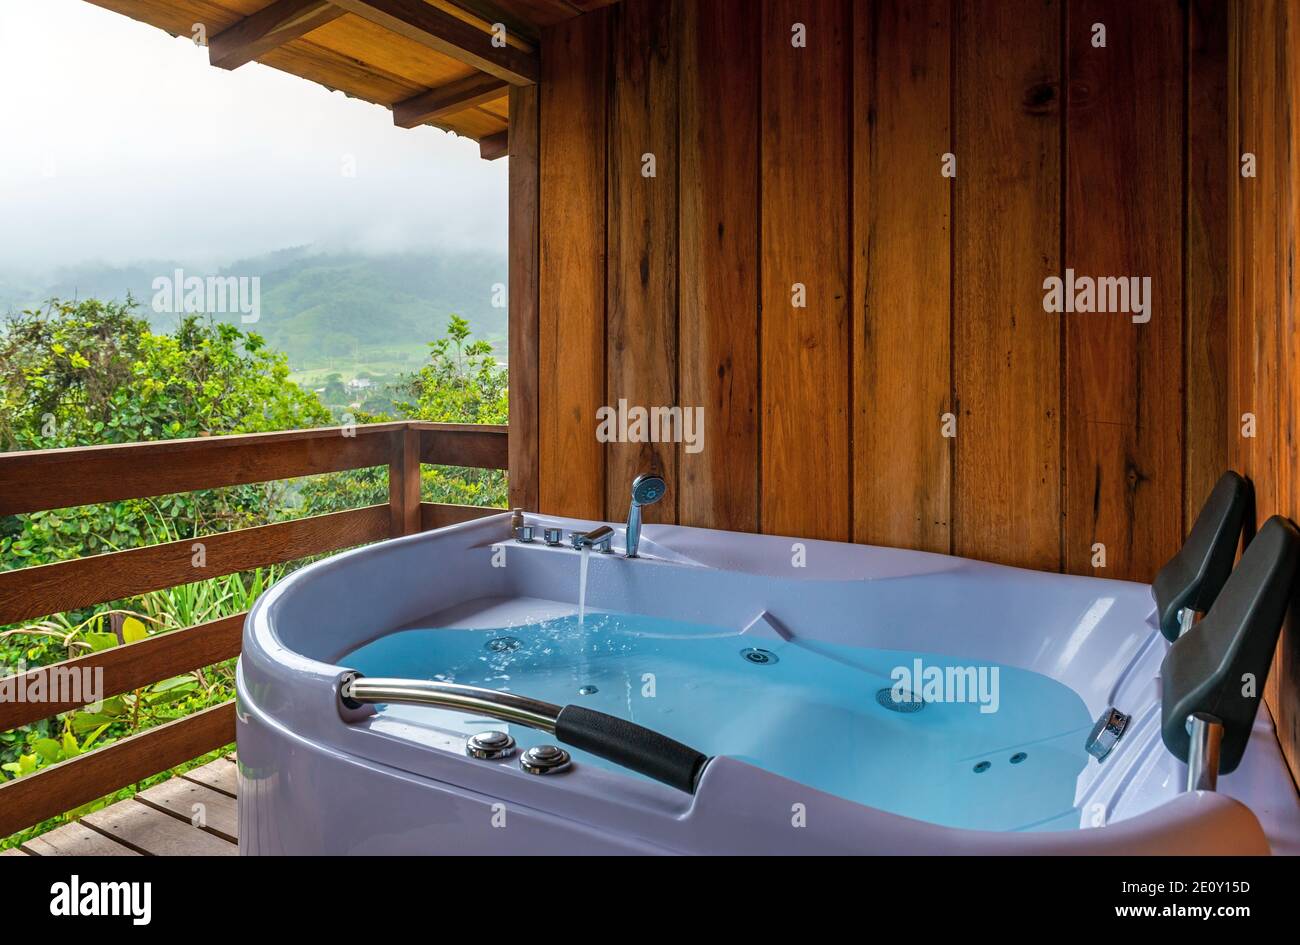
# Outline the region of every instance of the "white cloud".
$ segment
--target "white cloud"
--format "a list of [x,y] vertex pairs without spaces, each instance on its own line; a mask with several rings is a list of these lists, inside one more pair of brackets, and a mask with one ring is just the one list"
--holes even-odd
[[[233,72],[208,66],[206,49],[82,0],[0,1],[0,267],[35,267],[95,260],[118,264],[152,257],[217,263],[299,244],[378,251],[443,247],[504,249],[506,237],[506,161],[482,162],[475,143],[431,128],[397,129],[389,111],[253,62]],[[355,160],[355,178],[341,172],[347,160]]]

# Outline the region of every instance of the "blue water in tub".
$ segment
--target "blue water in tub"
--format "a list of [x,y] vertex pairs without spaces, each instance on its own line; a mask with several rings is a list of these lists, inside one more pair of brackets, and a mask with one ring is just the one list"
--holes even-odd
[[[1087,758],[1082,745],[1092,722],[1084,702],[1071,689],[1039,673],[993,664],[974,664],[927,654],[754,638],[723,629],[632,615],[590,613],[582,626],[574,616],[500,629],[406,629],[360,647],[339,662],[364,674],[438,680],[510,691],[562,705],[576,703],[646,725],[710,755],[728,755],[826,792],[887,811],[948,826],[1002,831],[1079,828],[1074,789]],[[468,734],[490,728],[509,729],[523,747],[555,740],[539,732],[458,712],[392,705],[383,710],[391,716],[422,720]],[[878,703],[881,689],[906,689],[914,696],[897,707],[920,710],[899,712]],[[575,750],[575,764],[615,765]]]

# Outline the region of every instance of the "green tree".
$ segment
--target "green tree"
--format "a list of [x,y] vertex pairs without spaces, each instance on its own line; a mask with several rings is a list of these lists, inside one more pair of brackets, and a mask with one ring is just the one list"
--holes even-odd
[[505,424],[508,416],[506,370],[497,364],[489,342],[470,339],[471,331],[469,322],[453,313],[449,321],[446,336],[431,342],[429,360],[408,382],[404,391],[411,399],[399,405],[408,418],[438,422]]
[[[428,360],[420,369],[397,382],[391,391],[382,392],[353,413],[351,420],[360,423],[405,419],[435,422],[501,424],[508,422],[508,373],[496,360],[489,342],[471,339],[471,327],[464,318],[451,314],[445,336],[430,343]],[[507,496],[506,476],[500,471],[461,467],[423,467],[421,495],[424,501],[505,508]],[[304,491],[312,508],[321,510],[346,508],[387,501],[387,471],[379,468],[352,471],[312,482]],[[385,401],[391,393],[392,412],[370,408]]]
[[260,336],[228,324],[214,324],[193,316],[184,317],[173,334],[154,334],[147,321],[133,314],[135,303],[88,300],[76,303],[52,302],[43,310],[25,312],[0,326],[0,450],[32,449],[297,428],[329,423],[329,414],[313,394],[290,382],[286,356],[268,349]]
[[[504,424],[508,421],[508,375],[506,369],[497,363],[489,342],[471,339],[470,324],[464,319],[452,313],[445,336],[430,343],[429,360],[409,380],[403,389],[408,398],[398,405],[407,418],[434,422]],[[507,479],[501,471],[451,467],[437,467],[422,471],[422,497],[428,501],[472,505],[505,507]]]

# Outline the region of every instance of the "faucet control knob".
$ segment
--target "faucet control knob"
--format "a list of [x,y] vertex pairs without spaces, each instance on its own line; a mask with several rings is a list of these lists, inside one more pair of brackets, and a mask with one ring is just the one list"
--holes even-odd
[[515,540],[520,543],[531,543],[534,541],[535,533],[534,525],[521,525],[514,530]]
[[562,543],[563,535],[563,529],[556,527],[548,527],[543,530],[543,538],[547,546],[556,547]]

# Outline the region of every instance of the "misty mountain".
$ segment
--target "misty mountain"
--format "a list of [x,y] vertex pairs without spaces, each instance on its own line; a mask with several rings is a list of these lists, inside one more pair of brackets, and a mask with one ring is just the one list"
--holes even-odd
[[155,278],[173,278],[178,268],[187,276],[259,277],[260,281],[260,320],[254,324],[241,324],[239,313],[213,316],[263,335],[270,345],[287,353],[293,370],[339,369],[362,366],[384,370],[409,370],[423,360],[427,343],[442,334],[452,312],[469,320],[475,336],[492,342],[501,359],[506,355],[506,309],[492,306],[495,285],[507,282],[505,254],[428,252],[379,255],[327,253],[297,247],[239,261],[215,271],[169,261],[154,261],[123,266],[87,264],[65,268],[43,277],[0,274],[0,314],[35,307],[50,298],[135,298],[140,316],[148,318],[157,331],[170,331],[179,316],[153,308]]

